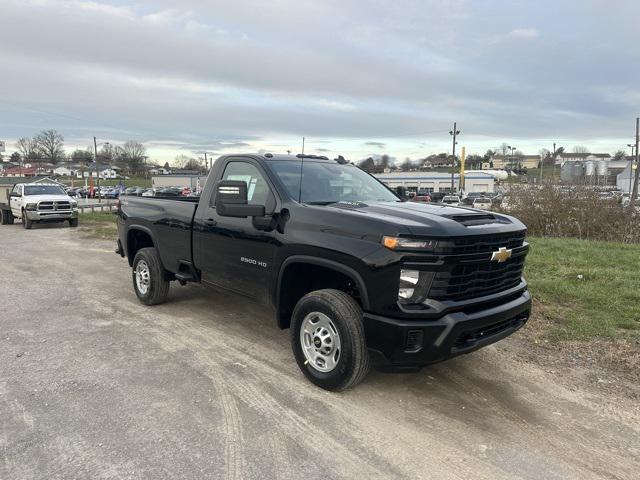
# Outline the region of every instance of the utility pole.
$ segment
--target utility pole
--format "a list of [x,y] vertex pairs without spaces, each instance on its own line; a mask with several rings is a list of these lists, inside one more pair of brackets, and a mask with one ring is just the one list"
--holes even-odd
[[[97,141],[95,135],[93,138],[94,142],[94,146],[95,158],[94,163],[96,174],[97,187],[98,195],[98,203],[101,203],[100,181],[100,176],[98,170],[98,162]],[[91,175],[91,173],[89,170],[89,175]]]
[[205,168],[209,167],[209,171],[211,168],[209,165],[207,158],[207,152],[204,152]]
[[553,146],[553,154],[552,173],[552,179],[556,178],[555,177],[555,172],[556,154],[556,144],[554,141]]
[[639,178],[640,168],[638,168],[638,150],[640,142],[640,117],[636,117],[636,130],[635,153],[635,163],[636,167],[634,183],[633,188],[633,192],[631,198],[631,206],[635,205],[635,201],[638,195],[638,184]]
[[452,162],[453,162],[452,166],[451,175],[451,194],[455,193],[454,192],[454,183],[455,167],[456,169],[455,162],[455,155],[457,140],[456,142],[456,137],[460,134],[460,130],[457,130],[457,123],[454,121],[453,128],[449,133],[452,137],[452,154],[453,158]]

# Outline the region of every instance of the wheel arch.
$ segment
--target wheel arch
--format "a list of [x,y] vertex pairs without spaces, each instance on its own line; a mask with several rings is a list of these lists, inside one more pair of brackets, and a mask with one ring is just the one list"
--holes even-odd
[[151,247],[157,248],[151,229],[142,225],[132,225],[127,229],[126,240],[126,252],[129,265],[133,267],[133,262],[135,255],[140,248]]
[[[289,328],[291,315],[298,300],[307,293],[316,289],[327,288],[323,283],[314,286],[314,279],[307,275],[304,282],[297,280],[294,284],[291,277],[296,278],[295,274],[299,269],[310,270],[315,273],[321,272],[325,281],[325,275],[335,274],[331,280],[347,280],[353,283],[358,295],[357,301],[364,310],[369,310],[370,304],[365,282],[361,275],[353,268],[337,261],[313,256],[295,255],[287,258],[282,263],[279,269],[275,299],[278,326],[282,329]],[[288,288],[295,285],[295,289]]]

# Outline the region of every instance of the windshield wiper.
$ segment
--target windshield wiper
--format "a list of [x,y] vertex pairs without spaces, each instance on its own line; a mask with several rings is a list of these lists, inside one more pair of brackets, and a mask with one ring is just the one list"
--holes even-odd
[[321,201],[303,202],[309,205],[327,205],[335,203],[337,203],[340,201],[334,200],[330,201]]

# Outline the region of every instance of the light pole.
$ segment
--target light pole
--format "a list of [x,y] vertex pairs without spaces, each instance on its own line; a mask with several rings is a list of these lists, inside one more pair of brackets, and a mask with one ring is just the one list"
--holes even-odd
[[[98,195],[98,203],[101,203],[100,186],[100,177],[98,169],[98,162],[97,141],[95,136],[93,137],[94,143],[94,149],[95,155],[94,164],[96,172],[96,176]],[[110,145],[109,142],[103,142],[105,143],[101,143],[101,145]],[[90,171],[89,174],[91,175]]]
[[451,175],[451,194],[455,193],[454,192],[454,184],[455,166],[455,162],[456,156],[455,158],[456,143],[457,145],[456,137],[460,134],[460,130],[457,130],[457,123],[454,121],[453,128],[449,133],[452,137],[452,154],[453,158],[452,162],[453,162],[452,166]]
[[514,170],[514,164],[513,166],[514,158],[514,152],[516,149],[516,147],[509,146],[507,147],[510,151],[510,165],[512,170]]
[[632,183],[633,165],[633,161],[635,145],[633,144],[626,144],[628,145],[626,146],[631,148],[630,173],[629,171],[629,195],[631,198]]

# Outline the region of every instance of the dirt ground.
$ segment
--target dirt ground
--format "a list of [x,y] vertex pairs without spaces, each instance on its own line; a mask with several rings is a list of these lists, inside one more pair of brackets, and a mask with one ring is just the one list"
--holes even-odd
[[[524,332],[483,350],[408,375],[373,372],[358,388],[338,394],[322,391],[305,380],[295,364],[289,347],[289,332],[277,329],[270,313],[243,300],[196,285],[171,287],[169,303],[155,307],[143,307],[133,294],[129,265],[113,253],[113,242],[83,238],[82,233],[68,227],[48,226],[26,231],[19,224],[0,228],[0,479],[134,478],[307,479],[359,478],[456,479],[636,479],[640,470],[640,404],[624,379],[594,378],[588,363],[537,362]],[[599,388],[608,381],[618,381],[618,388]]]

